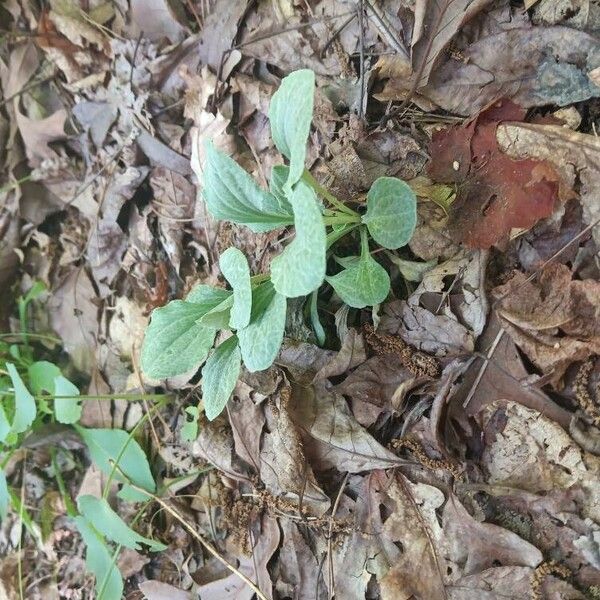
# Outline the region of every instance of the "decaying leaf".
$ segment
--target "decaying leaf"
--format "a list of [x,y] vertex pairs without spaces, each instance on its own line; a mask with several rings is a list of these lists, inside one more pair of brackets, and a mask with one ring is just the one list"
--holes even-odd
[[340,471],[355,472],[390,467],[404,462],[379,444],[355,419],[350,412],[344,398],[336,392],[329,389],[326,384],[320,383],[310,387],[294,387],[290,406],[292,419],[306,439],[304,450],[314,468],[319,471],[334,467]]
[[524,274],[516,272],[512,279],[495,290],[494,294],[497,301],[497,313],[508,333],[534,364],[547,374],[554,385],[558,386],[565,371],[572,362],[586,359],[593,354],[600,354],[600,282],[592,280],[575,281],[567,265],[550,264],[541,273],[538,281],[527,281]]
[[[583,211],[584,222],[591,227],[600,217],[600,140],[597,136],[573,131],[568,128],[556,125],[544,125],[525,123],[501,123],[497,130],[497,140],[503,151],[515,158],[529,158],[546,160],[550,162],[561,176],[564,185],[570,189],[576,187],[579,181],[578,190]],[[592,230],[596,244],[600,247],[600,225],[596,224]]]
[[501,151],[496,140],[496,130],[499,122],[521,120],[525,113],[516,105],[505,101],[486,110],[467,125],[445,130],[434,135],[431,146],[432,160],[429,166],[429,174],[435,181],[457,183],[457,196],[451,207],[450,231],[461,241],[474,248],[488,248],[506,238],[513,228],[528,229],[540,219],[551,215],[557,205],[560,179],[554,168],[546,161],[527,159],[514,160]]

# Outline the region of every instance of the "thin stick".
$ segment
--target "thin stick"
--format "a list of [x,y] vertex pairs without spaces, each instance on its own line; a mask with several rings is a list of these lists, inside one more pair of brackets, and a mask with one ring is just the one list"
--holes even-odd
[[334,576],[332,550],[332,544],[333,522],[336,512],[349,477],[349,473],[347,472],[343,480],[334,503],[329,521],[327,546],[328,568],[329,590],[329,598],[330,600],[335,596],[334,589],[335,585]]
[[476,378],[463,404],[463,408],[466,408],[474,395],[485,372],[492,356],[494,353],[505,332],[505,329],[500,329],[495,339],[490,347],[486,358],[481,366]]
[[251,588],[260,600],[269,600],[251,580],[219,554],[219,553],[210,543],[203,539],[197,531],[173,508],[158,496],[130,482],[129,485],[134,489],[150,497],[161,506],[161,508],[171,515],[175,519],[180,522],[183,527],[215,558],[225,566],[230,571],[238,577]]

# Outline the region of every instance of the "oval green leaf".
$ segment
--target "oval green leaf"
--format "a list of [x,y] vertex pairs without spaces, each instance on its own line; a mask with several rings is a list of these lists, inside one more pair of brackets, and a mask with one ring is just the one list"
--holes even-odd
[[151,321],[146,330],[141,352],[141,367],[143,372],[151,378],[162,379],[186,373],[200,366],[206,359],[214,341],[215,329],[196,323],[207,311],[208,304],[197,304],[179,300],[175,300],[163,307],[158,308],[153,311]]
[[26,387],[15,367],[12,363],[6,363],[6,368],[12,383],[15,396],[15,411],[11,428],[12,433],[23,433],[29,429],[35,419],[37,411],[35,400],[33,396]]
[[55,396],[54,401],[54,410],[57,421],[66,424],[72,424],[78,422],[81,416],[82,411],[81,400],[79,397],[79,390],[75,385],[62,375],[58,375],[54,380],[52,394]]
[[244,364],[250,372],[264,370],[271,366],[277,355],[282,344],[285,326],[287,305],[286,298],[275,291],[271,282],[266,282],[253,291],[253,300],[252,315],[250,324],[237,332],[239,343]]
[[221,254],[219,263],[222,274],[231,286],[233,290],[233,306],[231,310],[230,319],[229,323],[232,328],[237,329],[242,328],[248,325],[250,321],[252,304],[252,293],[249,264],[245,256],[238,248],[231,247]]
[[286,297],[292,298],[309,294],[320,286],[324,280],[326,267],[326,230],[317,198],[313,190],[300,180],[293,191],[291,199],[295,218],[295,238],[284,250],[281,254],[273,259],[271,265],[271,279],[276,291]]
[[215,419],[224,409],[235,387],[241,368],[241,355],[237,336],[232,336],[219,345],[209,357],[202,371],[202,386],[205,414],[209,420]]
[[284,186],[288,191],[301,177],[305,167],[306,144],[309,136],[314,104],[315,76],[313,71],[305,69],[293,72],[284,77],[279,88],[272,97],[269,109],[269,117],[273,141],[280,152],[288,158],[290,163],[287,181]]
[[386,271],[367,251],[362,253],[360,258],[356,257],[343,271],[327,279],[343,302],[354,308],[362,308],[375,305],[384,301],[390,290],[390,278]]
[[413,235],[416,225],[416,196],[410,187],[404,182],[399,179],[391,177],[380,177],[373,184],[367,195],[367,211],[362,220],[366,225],[370,234],[377,243],[388,249],[397,249],[407,244]]
[[281,203],[271,194],[261,189],[248,173],[241,168],[236,162],[215,148],[212,142],[206,141],[206,159],[204,167],[203,195],[209,211],[215,218],[245,225],[255,232],[263,232],[286,226],[293,222],[292,214],[284,209]]

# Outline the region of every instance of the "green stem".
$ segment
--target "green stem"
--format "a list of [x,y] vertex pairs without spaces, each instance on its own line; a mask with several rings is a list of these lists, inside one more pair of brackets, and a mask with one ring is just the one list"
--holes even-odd
[[[41,394],[34,395],[35,400],[42,400],[69,399],[76,398],[82,400],[112,400],[121,399],[133,401],[140,400],[159,400],[168,398],[169,394],[137,394],[131,393],[125,394],[113,393],[115,394],[97,395],[79,395],[75,396],[71,395],[63,395]],[[8,390],[1,393],[5,394],[15,395],[13,391]]]
[[324,216],[323,220],[326,226],[341,225],[351,224],[354,223],[358,224],[362,221],[359,215],[354,216],[338,213],[331,216]]
[[315,179],[309,171],[305,169],[302,178],[305,182],[313,188],[315,192],[327,200],[331,204],[337,208],[340,211],[354,217],[359,217],[358,213],[348,207],[340,200],[332,194]]
[[351,223],[342,229],[338,230],[334,230],[329,233],[326,238],[327,242],[327,249],[329,249],[333,244],[359,226],[359,223]]
[[50,451],[51,459],[57,484],[66,508],[68,516],[73,517],[77,516],[78,512],[68,492],[56,459],[56,449],[51,446]]

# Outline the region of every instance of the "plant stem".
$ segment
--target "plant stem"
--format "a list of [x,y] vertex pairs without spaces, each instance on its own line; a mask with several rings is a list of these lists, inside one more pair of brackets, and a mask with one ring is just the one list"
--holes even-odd
[[[115,394],[95,395],[65,395],[37,394],[33,396],[37,400],[50,399],[48,400],[63,399],[69,399],[76,398],[82,400],[112,400],[121,399],[133,401],[140,400],[159,400],[168,398],[169,394],[146,394],[142,393],[138,394],[131,393],[125,394],[113,393]],[[7,390],[2,392],[7,394],[14,395],[14,391]]]
[[340,200],[332,194],[315,179],[309,171],[305,169],[302,178],[306,183],[312,187],[315,192],[327,200],[331,204],[336,207],[340,211],[351,216],[360,218],[360,216],[353,210],[348,207]]
[[338,212],[333,215],[329,216],[324,216],[323,220],[326,226],[339,225],[343,225],[355,223],[358,224],[360,223],[360,215],[352,216]]
[[353,230],[360,225],[358,223],[351,223],[342,229],[331,231],[327,236],[327,249],[329,249],[333,244]]

